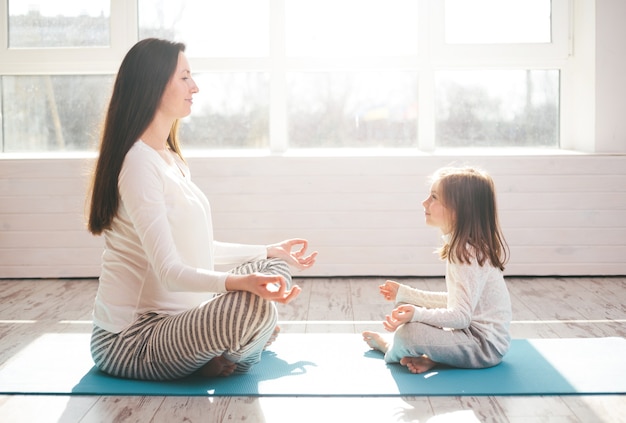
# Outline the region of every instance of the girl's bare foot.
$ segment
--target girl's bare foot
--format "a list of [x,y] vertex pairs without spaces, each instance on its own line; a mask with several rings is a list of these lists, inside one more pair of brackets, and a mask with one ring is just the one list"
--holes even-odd
[[416,374],[420,374],[425,372],[431,369],[438,364],[425,355],[418,357],[405,357],[401,359],[400,364],[406,366],[411,373]]
[[280,327],[278,326],[276,326],[272,334],[268,340],[264,348],[265,349],[269,347],[277,338],[279,333],[280,333]]
[[211,378],[219,376],[224,377],[230,376],[236,369],[237,364],[228,360],[222,356],[214,357],[198,371],[202,376]]
[[383,336],[376,332],[364,331],[362,333],[364,341],[373,349],[386,353],[389,347],[388,343],[383,337]]

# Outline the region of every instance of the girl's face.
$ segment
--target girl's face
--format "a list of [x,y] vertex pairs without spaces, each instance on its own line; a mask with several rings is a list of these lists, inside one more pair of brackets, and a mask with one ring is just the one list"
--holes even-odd
[[189,64],[185,55],[181,51],[179,54],[177,67],[175,71],[167,85],[161,100],[160,111],[171,119],[179,119],[189,115],[191,113],[192,95],[200,91],[192,78]]
[[439,189],[439,182],[437,181],[432,184],[430,194],[422,203],[424,208],[426,224],[438,228],[445,234],[451,233],[452,227],[452,223],[451,214],[441,201]]

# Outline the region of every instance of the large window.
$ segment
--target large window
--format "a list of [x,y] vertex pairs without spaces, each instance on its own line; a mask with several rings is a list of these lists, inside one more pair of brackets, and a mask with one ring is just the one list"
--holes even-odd
[[116,70],[125,52],[139,39],[157,37],[186,42],[188,56],[200,91],[195,97],[192,115],[182,121],[181,134],[185,147],[197,149],[257,149],[279,153],[289,149],[369,148],[435,150],[440,148],[559,147],[563,119],[560,102],[562,76],[569,59],[569,0],[297,0],[91,0],[1,0],[0,16],[7,24],[0,35],[1,143],[3,152],[81,151],[94,150]]

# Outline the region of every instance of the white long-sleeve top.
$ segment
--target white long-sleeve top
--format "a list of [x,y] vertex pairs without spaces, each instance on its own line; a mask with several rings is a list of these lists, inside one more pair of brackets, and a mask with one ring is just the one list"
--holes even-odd
[[207,198],[191,180],[189,168],[176,154],[169,152],[178,168],[168,164],[158,152],[139,139],[126,155],[119,177],[118,185],[120,200],[118,212],[112,223],[112,227],[104,232],[105,246],[93,316],[96,325],[110,332],[118,333],[134,322],[138,316],[146,312],[176,314],[198,305],[218,293],[224,292],[227,273],[214,270],[216,264],[237,264],[266,257],[266,246],[223,243],[214,240],[210,205]]
[[500,353],[505,354],[508,350],[510,342],[510,334],[509,329],[512,316],[510,296],[502,272],[488,262],[481,266],[473,259],[471,264],[463,264],[447,262],[445,276],[447,292],[436,292],[420,290],[401,284],[396,297],[396,302],[410,304],[414,306],[413,322],[420,322],[441,328],[460,329],[466,329],[471,328],[494,346]]

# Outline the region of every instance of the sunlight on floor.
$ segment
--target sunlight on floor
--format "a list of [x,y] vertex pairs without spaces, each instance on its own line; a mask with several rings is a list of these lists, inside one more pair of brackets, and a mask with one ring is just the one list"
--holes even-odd
[[371,407],[372,397],[326,397],[308,398],[304,397],[290,398],[275,398],[265,397],[258,399],[259,415],[263,415],[266,422],[277,423],[290,423],[294,421],[294,416],[298,416],[298,422],[337,422],[341,421],[350,422],[390,422],[389,418],[392,414],[395,422],[427,422],[433,415],[427,398],[419,399],[411,405],[399,397],[391,398],[376,397],[376,408]]
[[427,423],[480,423],[480,421],[472,410],[461,410],[442,414],[432,417],[432,418],[427,420]]
[[[472,410],[460,410],[434,415],[427,398],[413,398],[410,403],[401,398],[376,398],[376,408],[371,407],[372,398],[366,397],[339,397],[307,398],[303,397],[286,399],[265,397],[249,403],[245,407],[254,407],[257,416],[264,416],[264,422],[279,423],[292,423],[296,414],[298,422],[313,422],[317,423],[327,421],[336,422],[340,421],[365,423],[372,422],[393,422],[440,423],[476,423],[480,421]],[[394,415],[394,419],[390,421],[390,415]],[[254,411],[248,408],[248,412]]]
[[[93,365],[89,351],[90,333],[45,333],[27,344],[2,365],[0,374],[3,379],[3,389],[12,390],[16,392],[28,392],[28,387],[37,386],[44,392],[51,387],[54,393],[54,386],[62,386],[63,391],[70,391],[74,385]],[[41,377],[46,374],[46,378]]]

